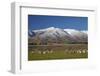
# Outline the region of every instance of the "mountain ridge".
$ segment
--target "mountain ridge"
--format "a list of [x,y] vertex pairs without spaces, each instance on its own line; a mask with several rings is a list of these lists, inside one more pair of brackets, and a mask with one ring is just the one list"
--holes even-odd
[[30,42],[35,43],[37,41],[39,41],[44,44],[45,43],[49,43],[47,42],[52,43],[62,43],[77,42],[87,42],[88,38],[88,36],[87,31],[83,30],[79,31],[80,30],[70,29],[64,29],[52,27],[47,28],[38,30],[32,30],[32,31],[28,33],[29,37],[29,43],[32,43]]

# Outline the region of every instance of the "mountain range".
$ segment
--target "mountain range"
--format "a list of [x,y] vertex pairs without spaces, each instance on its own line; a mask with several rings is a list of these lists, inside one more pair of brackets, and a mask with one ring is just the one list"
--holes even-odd
[[62,43],[60,44],[65,43],[84,43],[88,42],[88,35],[87,31],[84,30],[82,31],[74,29],[64,29],[52,27],[50,27],[48,28],[36,30],[28,31],[28,37],[29,43],[37,44],[41,44],[56,43]]

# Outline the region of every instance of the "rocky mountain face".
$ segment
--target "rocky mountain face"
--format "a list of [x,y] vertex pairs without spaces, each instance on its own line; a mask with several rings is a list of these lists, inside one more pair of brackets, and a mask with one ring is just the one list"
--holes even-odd
[[35,30],[29,31],[28,35],[28,39],[29,43],[38,45],[47,44],[61,44],[76,43],[87,43],[88,41],[88,35],[87,31],[83,31],[85,30],[81,31],[73,29],[63,29],[52,27],[50,27],[45,29]]

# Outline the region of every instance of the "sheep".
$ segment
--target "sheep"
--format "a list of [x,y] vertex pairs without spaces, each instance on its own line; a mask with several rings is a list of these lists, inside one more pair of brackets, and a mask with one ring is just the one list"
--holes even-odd
[[43,54],[46,54],[46,51],[43,51]]
[[50,50],[50,53],[53,53],[53,50]]
[[81,49],[80,51],[79,49],[79,53],[82,53]]
[[31,54],[32,52],[32,54],[36,52],[32,51]]
[[81,53],[80,49],[79,51],[78,49],[77,53]]
[[83,49],[82,53],[86,53],[85,49],[84,51]]
[[66,48],[65,53],[68,53],[68,49],[67,50]]
[[42,54],[42,52],[40,51],[38,51],[38,54]]
[[48,53],[50,53],[50,51],[48,50],[45,51]]

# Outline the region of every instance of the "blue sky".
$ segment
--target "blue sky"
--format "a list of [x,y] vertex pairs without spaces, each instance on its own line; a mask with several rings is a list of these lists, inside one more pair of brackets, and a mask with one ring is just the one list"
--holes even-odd
[[33,30],[42,29],[50,27],[62,28],[63,29],[69,29],[84,30],[88,30],[87,26],[88,28],[88,17],[81,17],[67,16],[54,16],[40,15],[28,15],[28,30]]

